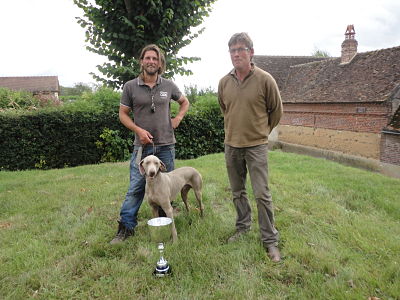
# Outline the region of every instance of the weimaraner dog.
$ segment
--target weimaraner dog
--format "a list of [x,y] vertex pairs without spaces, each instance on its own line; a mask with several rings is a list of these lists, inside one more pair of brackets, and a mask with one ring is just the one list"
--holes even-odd
[[[169,218],[173,219],[173,210],[171,203],[176,197],[179,191],[181,192],[181,196],[187,211],[189,211],[187,200],[187,196],[190,188],[193,188],[194,193],[198,202],[201,216],[203,217],[203,212],[204,208],[202,202],[202,178],[200,173],[195,168],[189,167],[182,167],[166,173],[160,171],[167,171],[164,163],[157,157],[153,155],[149,155],[142,160],[139,165],[139,169],[141,174],[146,176],[146,181],[145,194],[149,203],[152,208],[153,217],[158,217],[158,207],[161,207]],[[173,241],[177,241],[177,234],[174,222],[172,222],[172,235]]]

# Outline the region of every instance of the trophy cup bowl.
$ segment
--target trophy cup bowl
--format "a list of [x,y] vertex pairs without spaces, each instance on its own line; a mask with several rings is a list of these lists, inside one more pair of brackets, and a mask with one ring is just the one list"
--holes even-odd
[[156,243],[163,243],[169,240],[170,240],[171,236],[172,218],[162,217],[157,217],[159,218],[154,218],[149,220],[147,223],[149,226],[151,240]]
[[155,218],[151,219],[146,223],[149,225],[150,237],[152,241],[158,244],[158,249],[160,253],[160,258],[157,263],[155,270],[153,271],[153,275],[157,277],[163,277],[171,274],[171,268],[168,263],[166,259],[163,257],[164,243],[171,239],[171,229],[173,220],[170,218],[162,217]]

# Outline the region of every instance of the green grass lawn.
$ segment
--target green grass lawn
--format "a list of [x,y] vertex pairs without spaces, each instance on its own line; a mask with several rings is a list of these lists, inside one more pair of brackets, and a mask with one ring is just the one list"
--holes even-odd
[[276,224],[281,236],[282,263],[276,264],[269,261],[259,239],[255,201],[250,192],[253,211],[253,227],[249,234],[232,244],[227,244],[226,239],[234,232],[235,212],[231,199],[223,154],[208,155],[194,160],[177,160],[177,166],[193,166],[201,172],[204,180],[203,199],[206,217],[200,219],[193,192],[189,192],[190,212],[186,214],[180,197],[176,202],[179,211],[175,219],[179,240],[177,244],[167,243],[165,254],[175,272],[172,277],[157,279],[151,275],[159,255],[155,244],[150,241],[146,221],[152,217],[149,205],[144,201],[139,214],[139,224],[134,236],[121,245],[112,246],[108,243],[116,233],[119,210],[128,186],[129,163],[103,164],[44,171],[0,172],[0,299],[251,299],[366,299],[373,297],[384,299],[400,299],[400,180],[345,166],[326,160],[276,151],[270,153],[270,185],[276,210]]

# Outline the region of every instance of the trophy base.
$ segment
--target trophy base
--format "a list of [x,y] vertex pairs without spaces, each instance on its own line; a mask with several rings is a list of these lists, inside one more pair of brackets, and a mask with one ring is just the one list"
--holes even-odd
[[168,265],[162,269],[158,267],[157,266],[153,272],[153,276],[158,277],[165,277],[171,275],[172,275],[172,270],[170,266]]

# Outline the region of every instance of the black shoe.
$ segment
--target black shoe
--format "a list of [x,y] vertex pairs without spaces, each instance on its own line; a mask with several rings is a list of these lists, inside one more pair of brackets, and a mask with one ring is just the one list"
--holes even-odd
[[118,227],[118,231],[115,237],[114,238],[110,243],[111,244],[117,244],[122,242],[129,237],[134,235],[134,229],[127,229],[121,221],[118,221],[119,225]]

